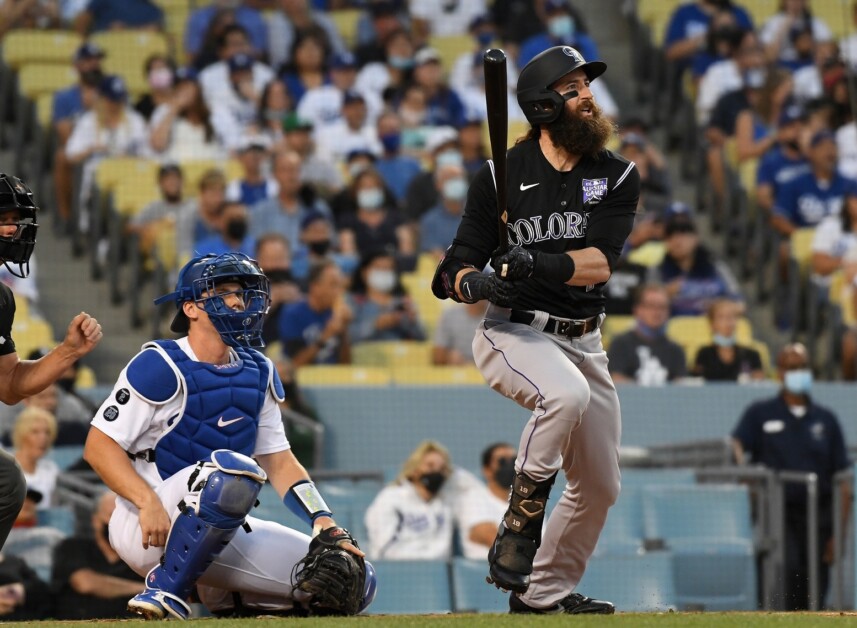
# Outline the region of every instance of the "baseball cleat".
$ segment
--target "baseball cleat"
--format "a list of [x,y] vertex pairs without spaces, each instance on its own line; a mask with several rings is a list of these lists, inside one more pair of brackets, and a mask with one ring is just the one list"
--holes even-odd
[[181,599],[170,593],[154,589],[148,589],[135,596],[128,602],[127,610],[142,616],[148,620],[155,620],[166,619],[171,617],[182,620],[187,620],[191,612],[190,607]]
[[540,609],[532,607],[523,602],[517,595],[511,595],[509,600],[510,612],[512,614],[615,614],[615,606],[609,602],[586,597],[578,593],[571,593],[553,606],[545,609]]

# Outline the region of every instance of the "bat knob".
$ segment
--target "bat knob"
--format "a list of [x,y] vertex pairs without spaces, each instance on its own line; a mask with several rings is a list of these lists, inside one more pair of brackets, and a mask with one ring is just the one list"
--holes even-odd
[[506,53],[501,49],[493,48],[485,51],[483,55],[483,62],[492,63],[502,63],[506,61]]

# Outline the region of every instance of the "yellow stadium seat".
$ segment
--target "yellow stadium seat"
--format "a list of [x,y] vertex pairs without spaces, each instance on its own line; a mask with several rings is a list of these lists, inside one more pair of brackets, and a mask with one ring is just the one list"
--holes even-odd
[[461,35],[437,36],[430,38],[429,45],[434,48],[439,52],[441,59],[441,64],[445,73],[449,73],[460,56],[464,54],[472,53],[474,48],[474,39],[468,34]]
[[759,354],[762,366],[762,370],[766,376],[773,376],[770,352],[768,346],[764,342],[755,340],[749,344],[749,347],[756,350]]
[[415,304],[420,319],[430,336],[436,326],[444,307],[445,302],[436,298],[431,291],[431,276],[414,273],[402,274],[402,282],[408,294]]
[[144,68],[146,60],[151,56],[156,54],[169,55],[169,44],[165,35],[157,32],[142,30],[126,30],[124,31],[111,31],[98,33],[92,36],[92,40],[104,49],[106,55],[102,65],[106,73],[121,75],[126,82],[129,90],[133,94],[141,94],[148,90]]
[[347,47],[354,50],[357,40],[357,36],[358,24],[361,13],[361,9],[341,9],[328,12],[327,15],[333,22]]
[[24,64],[37,62],[50,63],[63,63],[70,64],[74,54],[82,42],[82,38],[74,32],[67,31],[15,29],[9,32],[4,38],[2,44],[2,55],[4,64],[16,70]]
[[807,272],[812,254],[812,243],[815,232],[815,227],[797,228],[792,234],[790,240],[790,252],[791,256],[798,264],[802,274]]
[[638,0],[637,9],[637,13],[638,17],[642,23],[649,27],[651,34],[651,39],[654,46],[659,47],[663,46],[667,26],[673,13],[678,6],[686,2],[686,0]]
[[648,267],[653,267],[659,265],[662,261],[666,253],[664,242],[654,241],[649,241],[638,247],[628,254],[628,261]]
[[844,274],[840,271],[832,276],[829,295],[830,301],[840,307],[843,323],[849,326],[853,326],[857,321],[855,317],[854,298],[853,287],[846,282]]
[[314,365],[297,368],[296,379],[299,386],[388,386],[391,382],[391,373],[388,369],[347,365]]
[[154,249],[154,257],[158,262],[168,273],[178,268],[178,263],[184,260],[178,260],[176,237],[175,229],[161,229],[157,231]]
[[36,102],[36,114],[39,125],[43,128],[49,127],[52,121],[53,95],[52,93],[38,95]]
[[[515,145],[516,141],[527,134],[531,128],[527,121],[514,120],[509,122],[507,147],[510,148]],[[482,135],[483,143],[486,147],[490,147],[490,137],[487,120],[482,123]]]
[[355,365],[368,366],[388,367],[393,369],[406,368],[412,366],[430,366],[432,346],[430,342],[398,341],[382,341],[357,343],[352,346],[352,360]]
[[45,347],[52,348],[56,344],[51,326],[44,320],[31,317],[24,318],[17,315],[12,328],[12,336],[15,342],[17,355],[24,357],[34,349]]
[[610,343],[614,337],[627,331],[633,328],[635,324],[635,320],[633,316],[629,315],[607,315],[602,326],[602,345],[606,352],[609,347]]
[[482,385],[486,382],[479,370],[474,366],[407,366],[393,369],[392,374],[394,383],[402,385]]
[[742,0],[740,4],[750,15],[753,21],[756,31],[759,32],[766,21],[773,15],[779,11],[782,0]]
[[852,4],[853,0],[814,0],[809,3],[813,15],[824,21],[833,33],[834,39],[838,41],[854,32]]
[[160,198],[160,194],[157,184],[153,181],[149,183],[134,180],[122,179],[113,187],[113,206],[116,212],[120,215],[129,218],[135,215],[148,204]]
[[240,178],[243,174],[243,170],[240,164],[237,160],[231,159],[226,161],[206,160],[201,160],[185,161],[180,164],[183,174],[184,186],[184,192],[186,196],[191,197],[197,196],[199,182],[204,174],[208,171],[214,169],[222,171],[227,180],[230,181]]
[[157,179],[158,163],[151,160],[132,157],[114,157],[102,161],[97,165],[95,175],[95,182],[102,194],[111,191],[119,181],[133,181],[139,185],[151,186],[156,185]]
[[78,369],[75,381],[75,387],[78,389],[92,389],[96,384],[97,382],[94,370],[87,366],[80,366]]
[[78,74],[69,63],[27,63],[21,66],[18,75],[18,87],[21,94],[30,99],[36,99],[41,95],[54,92],[68,87],[78,82]]
[[183,67],[187,62],[187,57],[184,48],[183,39],[186,26],[190,13],[187,9],[181,8],[170,8],[165,13],[165,31],[169,39],[172,50],[174,51],[173,56],[178,65]]
[[[706,316],[677,316],[670,319],[667,326],[667,336],[684,348],[688,363],[692,365],[698,350],[702,347],[711,344],[712,340],[710,325]],[[751,323],[745,317],[738,320],[735,337],[738,344],[751,347],[754,342]]]
[[[191,0],[154,0],[155,5],[156,4],[166,12],[177,11],[182,11],[189,12],[191,9]],[[197,1],[195,4],[199,4]]]

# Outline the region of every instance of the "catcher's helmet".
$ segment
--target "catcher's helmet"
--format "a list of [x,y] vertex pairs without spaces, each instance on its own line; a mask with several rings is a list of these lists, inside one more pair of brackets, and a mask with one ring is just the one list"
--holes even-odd
[[[191,300],[200,303],[225,343],[234,347],[263,347],[262,326],[270,305],[270,283],[254,260],[241,253],[228,253],[219,255],[210,254],[192,259],[179,272],[175,291],[154,300],[155,305],[174,300],[178,309],[169,329],[177,333],[186,333],[189,329],[189,322],[182,308],[183,302]],[[242,298],[244,310],[234,310],[227,306],[224,298],[228,293],[216,293],[216,286],[226,282],[234,282],[242,285],[242,290],[234,293]]]
[[[6,226],[13,225],[17,228],[12,235],[0,235],[0,260],[13,275],[23,278],[29,274],[29,261],[36,242],[36,234],[38,226],[36,214],[38,209],[35,205],[32,192],[26,184],[18,178],[7,174],[0,173],[0,214],[7,212],[18,211],[19,217],[11,222],[6,221]],[[18,265],[17,271],[11,267],[13,263]]]
[[533,125],[549,124],[559,117],[567,99],[549,87],[556,81],[576,69],[582,69],[591,82],[606,71],[606,64],[600,61],[587,62],[577,50],[569,46],[555,46],[544,51],[536,56],[521,70],[517,85],[517,101],[528,121]]

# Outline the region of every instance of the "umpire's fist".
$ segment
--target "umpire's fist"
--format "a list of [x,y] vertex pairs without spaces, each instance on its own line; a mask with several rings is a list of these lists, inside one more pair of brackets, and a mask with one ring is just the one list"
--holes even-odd
[[515,246],[503,253],[494,255],[491,260],[491,266],[502,280],[513,281],[527,278],[532,276],[535,264],[534,254],[520,246]]
[[102,337],[102,330],[101,326],[95,318],[84,312],[80,312],[70,323],[64,340],[62,344],[78,358],[88,354],[98,343]]
[[472,303],[484,299],[502,307],[510,307],[518,295],[519,291],[517,282],[500,280],[496,273],[486,274],[479,272],[469,272],[462,277],[459,284],[459,288],[465,302]]

